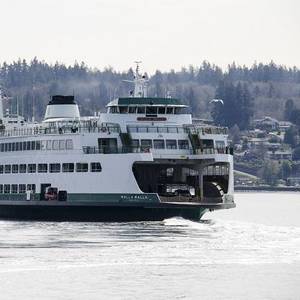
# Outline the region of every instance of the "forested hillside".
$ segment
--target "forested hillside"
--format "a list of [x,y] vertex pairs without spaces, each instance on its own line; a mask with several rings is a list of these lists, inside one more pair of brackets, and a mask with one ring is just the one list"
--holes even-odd
[[[259,118],[267,115],[281,120],[285,118],[284,113],[286,100],[293,101],[293,110],[300,109],[300,69],[293,67],[293,68],[277,65],[272,62],[266,65],[254,63],[252,67],[238,66],[233,63],[225,70],[213,64],[205,61],[199,66],[190,66],[177,71],[162,72],[158,70],[149,79],[149,96],[166,96],[169,92],[172,97],[181,98],[183,102],[190,105],[190,110],[195,117],[210,118],[213,110],[213,116],[218,123],[231,126],[237,123],[241,129],[247,128],[250,118]],[[0,71],[0,83],[6,94],[14,98],[5,104],[12,112],[16,112],[18,103],[19,112],[29,119],[34,115],[36,119],[41,119],[50,96],[56,94],[74,94],[80,106],[82,115],[92,114],[96,111],[103,111],[106,103],[113,98],[121,96],[127,96],[132,88],[131,84],[121,81],[125,79],[133,79],[132,68],[125,72],[121,72],[108,68],[102,70],[94,69],[82,63],[69,66],[58,63],[52,65],[35,58],[31,61],[19,60],[10,64],[2,63]],[[219,107],[209,102],[214,97],[224,99],[224,106]]]

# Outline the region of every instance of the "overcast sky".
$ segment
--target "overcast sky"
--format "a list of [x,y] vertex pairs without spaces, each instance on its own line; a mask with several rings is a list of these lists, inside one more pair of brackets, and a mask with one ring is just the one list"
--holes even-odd
[[205,59],[224,67],[233,61],[239,64],[252,65],[254,61],[268,62],[273,59],[276,63],[300,67],[300,0],[126,0],[0,0],[1,15],[0,20],[0,62],[6,61],[10,62],[19,58],[31,59],[35,56],[51,63],[56,61],[72,64],[75,60],[85,62],[92,67],[103,68],[110,65],[118,70],[126,70],[133,65],[133,60],[142,60],[144,70],[150,73],[157,69],[168,70],[191,64],[198,65]]

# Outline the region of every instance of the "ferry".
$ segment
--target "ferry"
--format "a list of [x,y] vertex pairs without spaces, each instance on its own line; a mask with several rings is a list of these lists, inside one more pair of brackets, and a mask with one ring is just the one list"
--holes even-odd
[[148,80],[140,73],[138,64],[133,79],[134,89],[128,97],[120,97],[108,103],[106,112],[87,117],[80,116],[79,108],[73,96],[53,95],[47,106],[44,118],[40,123],[26,121],[22,116],[3,111],[4,95],[0,96],[0,199],[0,218],[15,220],[125,222],[130,221],[157,221],[173,217],[181,217],[198,221],[208,211],[235,207],[233,192],[233,152],[228,143],[226,128],[200,123],[194,124],[191,114],[186,112],[188,107],[179,100],[171,97],[147,97]]

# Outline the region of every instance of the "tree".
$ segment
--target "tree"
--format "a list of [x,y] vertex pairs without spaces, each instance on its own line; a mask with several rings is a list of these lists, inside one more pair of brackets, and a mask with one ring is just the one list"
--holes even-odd
[[231,129],[230,127],[229,134],[229,135],[234,145],[239,143],[240,141],[240,131],[239,127],[235,124]]
[[292,113],[295,108],[294,105],[294,101],[292,99],[288,99],[285,103],[284,115],[285,119],[286,120],[291,121],[291,117]]
[[261,170],[260,171],[261,176],[264,181],[268,184],[272,186],[276,185],[278,178],[279,169],[278,164],[277,162],[269,160],[265,161]]
[[292,112],[291,110],[290,121],[293,123],[298,126],[300,126],[300,109],[294,109]]
[[250,120],[253,114],[253,100],[251,96],[247,85],[239,82],[236,86],[231,82],[225,81],[221,81],[216,90],[215,98],[222,99],[223,103],[219,101],[215,103],[212,112],[212,116],[215,122],[216,123],[225,126],[231,127],[237,124],[242,131],[248,128],[250,123]]
[[293,152],[293,158],[292,156],[293,160],[300,160],[300,146],[299,146],[295,148]]
[[286,130],[284,137],[284,143],[291,145],[291,147],[295,147],[297,143],[298,130],[294,127],[296,126],[292,126]]
[[286,180],[290,175],[292,171],[292,165],[290,161],[282,161],[280,168],[280,169],[279,173],[281,178]]

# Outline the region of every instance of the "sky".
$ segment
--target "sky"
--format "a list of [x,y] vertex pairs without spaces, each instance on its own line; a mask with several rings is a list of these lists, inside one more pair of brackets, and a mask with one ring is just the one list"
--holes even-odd
[[11,62],[20,58],[31,59],[36,56],[50,63],[60,62],[70,64],[83,61],[90,66],[102,69],[108,66],[120,71],[127,70],[134,65],[134,60],[140,60],[144,70],[151,74],[157,69],[168,71],[172,69],[178,70],[183,66],[200,65],[203,60],[207,60],[224,68],[234,61],[238,64],[250,66],[255,62],[269,63],[272,59],[277,64],[300,67],[300,0],[294,0],[98,0],[0,0],[1,15],[0,20],[0,62]]

